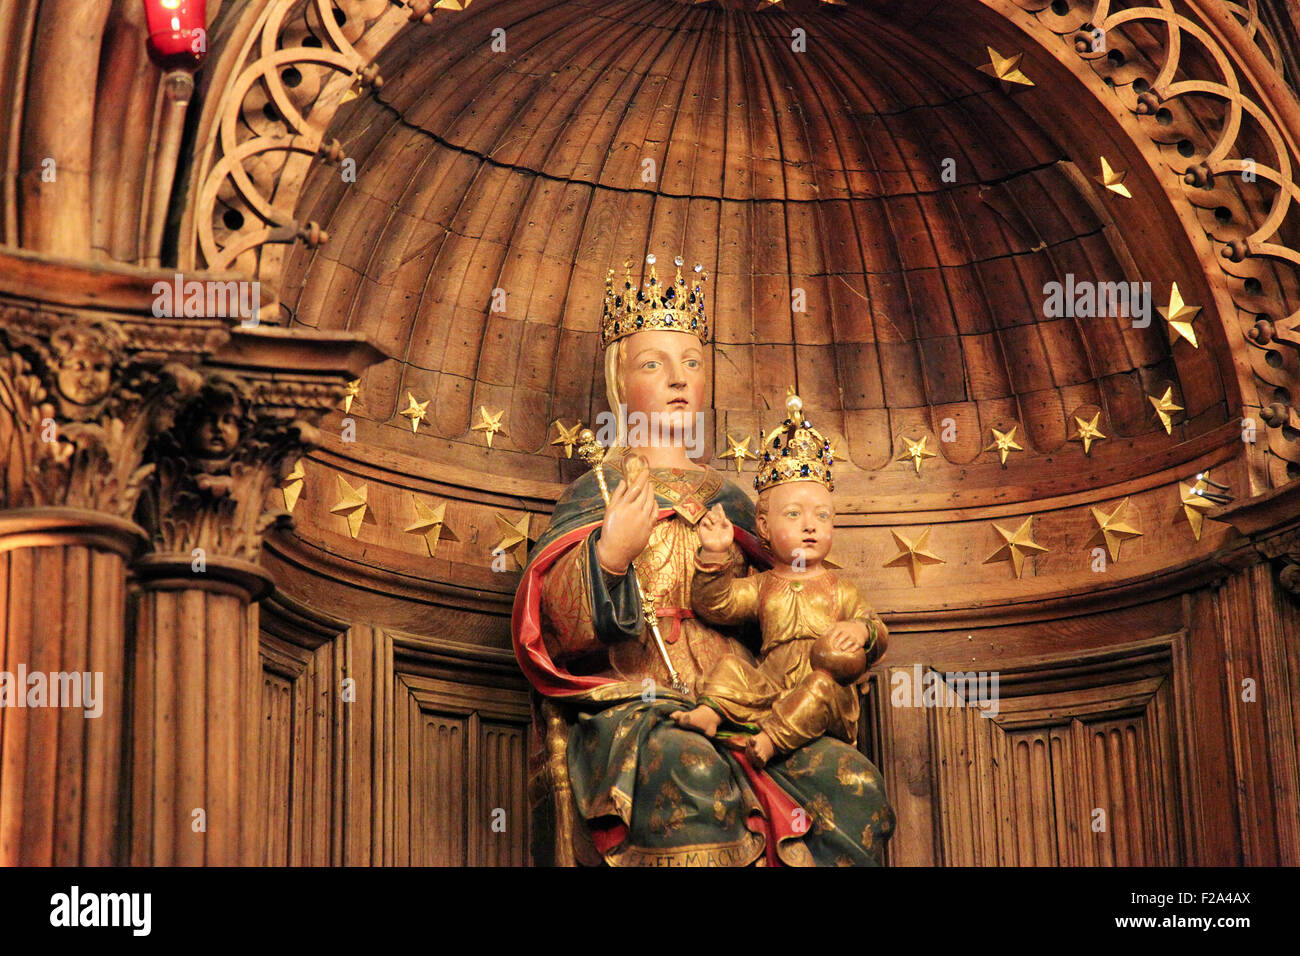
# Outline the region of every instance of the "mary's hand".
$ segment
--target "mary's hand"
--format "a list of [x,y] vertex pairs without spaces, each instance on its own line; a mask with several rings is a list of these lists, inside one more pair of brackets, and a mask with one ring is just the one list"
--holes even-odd
[[601,536],[596,545],[597,557],[602,567],[611,573],[624,574],[632,560],[643,551],[649,540],[657,510],[657,505],[650,483],[648,471],[640,470],[633,478],[620,484],[611,495],[602,525]]

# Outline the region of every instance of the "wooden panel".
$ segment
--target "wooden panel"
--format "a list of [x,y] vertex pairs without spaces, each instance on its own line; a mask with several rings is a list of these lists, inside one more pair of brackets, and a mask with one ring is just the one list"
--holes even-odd
[[417,736],[412,739],[410,787],[411,812],[410,819],[409,862],[413,865],[463,865],[467,862],[466,843],[467,806],[464,790],[456,784],[465,780],[468,760],[468,719],[419,714],[415,700],[411,697],[412,720],[419,720]]
[[477,816],[471,822],[470,833],[477,836],[472,859],[474,865],[507,866],[527,865],[528,829],[526,750],[527,726],[493,721],[483,721],[480,728],[478,769],[482,785],[476,791],[481,797]]
[[[1180,865],[1188,859],[1183,837],[1184,804],[1179,783],[1179,739],[1174,712],[1174,636],[1134,646],[1131,654],[1080,662],[1075,657],[1038,660],[1033,666],[1000,670],[996,714],[985,715],[977,700],[964,705],[938,672],[927,671],[922,683],[937,679],[939,694],[926,709],[934,749],[934,786],[940,859],[947,865],[1051,866],[1058,865]],[[894,671],[911,680],[908,668]]]
[[262,701],[264,720],[260,752],[260,771],[261,791],[267,802],[268,816],[264,853],[260,862],[265,865],[284,866],[289,864],[290,801],[286,798],[291,791],[291,766],[293,746],[292,683],[279,675],[264,674]]
[[531,715],[524,691],[489,687],[405,673],[398,675],[399,709],[407,719],[396,724],[394,746],[398,759],[397,820],[394,849],[398,862],[416,865],[528,865],[529,859],[526,740]]

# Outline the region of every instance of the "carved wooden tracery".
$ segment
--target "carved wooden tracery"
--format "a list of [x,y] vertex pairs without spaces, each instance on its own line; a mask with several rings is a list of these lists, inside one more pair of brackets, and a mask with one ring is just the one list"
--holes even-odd
[[274,287],[282,257],[273,244],[301,240],[313,245],[329,240],[316,224],[295,220],[298,192],[310,164],[318,157],[335,163],[345,160],[336,142],[324,138],[337,107],[351,95],[383,85],[372,59],[409,20],[427,20],[429,3],[396,6],[384,0],[270,0],[233,15],[224,32],[228,38],[209,86],[180,248],[181,267],[236,268],[255,274]]
[[1275,485],[1300,475],[1299,422],[1291,393],[1300,377],[1300,252],[1297,248],[1295,202],[1300,196],[1295,176],[1300,149],[1296,139],[1296,103],[1281,79],[1283,64],[1278,44],[1260,22],[1258,3],[1190,3],[1176,10],[1171,0],[1116,9],[1108,0],[1082,5],[1038,0],[1016,0],[1016,6],[1033,14],[1041,27],[1055,34],[1093,67],[1126,110],[1144,119],[1143,128],[1160,150],[1164,168],[1155,169],[1164,183],[1179,181],[1181,197],[1197,211],[1198,221],[1216,247],[1243,338],[1247,344],[1253,381],[1241,381],[1244,395],[1259,395],[1257,404],[1247,400],[1247,412],[1265,423],[1268,449],[1276,456],[1269,469]]

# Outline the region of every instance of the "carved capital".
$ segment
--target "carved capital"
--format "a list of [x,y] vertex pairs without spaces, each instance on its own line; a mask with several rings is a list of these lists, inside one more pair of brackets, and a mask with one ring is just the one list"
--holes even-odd
[[142,498],[139,518],[160,555],[185,558],[196,566],[212,558],[256,563],[265,531],[273,525],[291,521],[273,488],[288,475],[299,458],[319,443],[318,423],[342,399],[348,383],[382,355],[352,335],[296,333],[269,329],[237,330],[226,350],[211,362],[201,388],[179,411],[172,427],[154,439],[147,457],[157,472]]
[[[293,394],[274,394],[262,383],[220,371],[209,375],[200,390],[180,411],[172,428],[158,437],[148,454],[157,472],[142,501],[142,518],[159,553],[193,555],[197,562],[210,556],[256,562],[265,530],[288,513],[269,505],[271,488],[287,474],[299,457],[317,444],[320,410]],[[340,397],[343,390],[341,382],[335,390]]]
[[198,390],[202,379],[190,368],[221,344],[227,333],[216,321],[134,319],[76,310],[53,312],[13,304],[0,306],[0,439],[4,468],[0,478],[0,502],[6,507],[58,507],[88,509],[130,520],[143,482],[153,470],[142,458],[151,437],[169,426],[177,407]]

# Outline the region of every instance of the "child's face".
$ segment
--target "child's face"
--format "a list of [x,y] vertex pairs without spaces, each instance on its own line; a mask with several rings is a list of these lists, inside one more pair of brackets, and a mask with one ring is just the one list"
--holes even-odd
[[829,554],[833,535],[834,504],[830,491],[820,481],[793,481],[779,484],[767,491],[768,503],[766,514],[759,513],[757,520],[759,533],[768,536],[774,560],[786,565],[794,565],[801,557],[803,566],[813,568]]
[[239,444],[239,426],[240,420],[238,411],[231,403],[209,410],[199,422],[193,439],[196,450],[204,457],[220,458],[229,455]]

